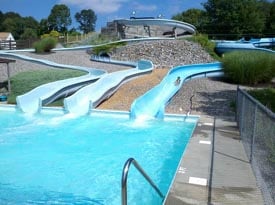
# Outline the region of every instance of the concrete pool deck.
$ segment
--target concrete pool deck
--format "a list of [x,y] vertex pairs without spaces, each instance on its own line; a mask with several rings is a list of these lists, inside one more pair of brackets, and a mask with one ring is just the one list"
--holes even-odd
[[217,117],[201,116],[200,119],[179,166],[175,179],[167,198],[165,205],[182,205],[186,204],[191,205],[211,204],[216,205],[221,204],[244,205],[260,205],[264,203],[261,191],[257,185],[257,183],[242,143],[235,120],[231,118],[221,117]]

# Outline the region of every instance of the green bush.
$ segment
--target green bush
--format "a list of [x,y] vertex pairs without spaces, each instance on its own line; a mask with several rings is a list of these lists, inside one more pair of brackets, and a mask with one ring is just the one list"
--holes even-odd
[[97,46],[92,49],[93,53],[97,55],[102,52],[104,52],[108,53],[117,48],[118,47],[123,46],[127,44],[126,42],[116,42],[114,43],[110,43],[103,45]]
[[51,49],[55,48],[56,44],[57,44],[57,42],[56,38],[50,37],[46,37],[39,41],[34,44],[35,52],[38,53],[46,53],[51,51]]
[[52,37],[58,39],[60,35],[60,33],[58,31],[52,30],[50,33],[41,35],[41,39],[48,38],[48,37]]
[[238,84],[255,85],[261,83],[269,83],[275,76],[275,58],[274,54],[260,51],[235,51],[226,54],[222,60],[225,76],[229,78],[233,82]]
[[216,53],[214,49],[215,49],[215,43],[209,40],[207,35],[201,34],[196,34],[189,38],[187,38],[187,40],[198,43],[199,44],[211,55],[214,59],[219,60],[220,58]]
[[263,89],[256,89],[248,91],[248,93],[260,102],[265,106],[269,108],[272,112],[275,112],[275,88],[267,88]]

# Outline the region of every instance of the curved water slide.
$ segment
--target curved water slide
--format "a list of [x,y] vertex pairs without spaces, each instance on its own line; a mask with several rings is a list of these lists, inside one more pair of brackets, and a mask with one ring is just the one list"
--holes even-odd
[[[65,112],[70,113],[81,115],[86,114],[93,108],[94,108],[104,100],[110,97],[121,85],[129,80],[134,78],[140,75],[147,74],[153,70],[153,62],[145,60],[141,60],[136,63],[134,68],[106,74],[94,83],[86,86],[77,91],[76,93],[69,97],[64,99],[64,106]],[[118,63],[120,62],[115,62]]]
[[184,30],[191,34],[197,33],[196,32],[196,27],[193,25],[185,22],[168,19],[154,18],[132,18],[128,19],[120,19],[116,20],[116,22],[122,25],[139,25],[150,26],[154,25],[163,26],[167,26],[172,27],[176,29],[177,28]]
[[100,77],[106,73],[106,71],[98,69],[71,65],[59,64],[48,60],[32,58],[28,56],[23,55],[12,52],[4,52],[0,54],[6,57],[10,57],[23,60],[45,65],[58,68],[79,70],[87,72],[88,74],[78,77],[57,81],[41,85],[26,93],[17,97],[16,99],[17,103],[17,107],[22,111],[28,113],[34,113],[38,112],[41,107],[50,103],[62,96],[66,96],[80,88],[86,84],[94,82],[100,78]]
[[183,66],[179,66],[172,69],[170,71],[161,82],[161,83],[156,86],[138,98],[132,103],[130,112],[131,118],[163,118],[166,104],[169,103],[170,99],[176,94],[186,80],[196,77],[219,76],[223,73],[222,72],[221,63],[215,62],[216,63],[199,64],[187,65]]
[[275,53],[275,51],[271,49],[273,47],[274,49],[275,45],[275,38],[261,38],[257,39],[251,39],[249,40],[241,39],[237,41],[229,41],[223,40],[215,41],[216,45],[215,48],[216,54],[217,52],[220,56],[221,55],[225,53],[234,51],[238,50],[247,51],[251,50],[267,52],[271,53]]
[[96,75],[92,75],[88,74],[83,76],[61,80],[41,85],[26,93],[22,95],[16,97],[17,107],[22,111],[28,113],[34,113],[38,112],[43,105],[47,105],[63,96],[67,96],[84,86],[90,83],[92,83],[98,80],[104,74]]

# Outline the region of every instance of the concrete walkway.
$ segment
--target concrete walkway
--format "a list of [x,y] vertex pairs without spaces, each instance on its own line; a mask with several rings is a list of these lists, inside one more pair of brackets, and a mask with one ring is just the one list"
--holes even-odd
[[204,204],[209,204],[218,205],[222,204],[239,205],[260,205],[264,204],[261,192],[256,183],[255,177],[243,147],[235,121],[231,119],[219,117],[215,119],[211,117],[202,116],[186,150],[177,172],[176,177],[166,201],[165,205]]

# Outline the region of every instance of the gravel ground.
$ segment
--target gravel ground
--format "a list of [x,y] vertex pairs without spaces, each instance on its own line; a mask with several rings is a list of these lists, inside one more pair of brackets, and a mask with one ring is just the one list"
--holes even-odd
[[[185,114],[191,110],[191,114],[198,115],[221,116],[234,116],[234,111],[232,106],[236,98],[236,92],[237,86],[229,83],[223,82],[221,78],[200,78],[187,81],[166,107],[166,113],[181,114]],[[118,91],[110,98],[101,104],[98,108],[101,109],[112,109],[129,111],[132,103],[135,99],[159,83],[166,74],[169,69],[157,69],[148,75],[139,77],[122,85]],[[192,108],[190,99],[192,96]]]
[[191,114],[201,114],[213,116],[234,116],[234,104],[236,97],[237,84],[235,85],[223,82],[221,78],[199,78],[186,82],[179,91],[174,97],[166,108],[166,112],[171,113],[180,113],[184,114],[191,111]]
[[[118,60],[133,60],[146,59],[151,60],[154,64],[156,69],[150,74],[138,77],[123,84],[113,96],[101,104],[98,108],[103,109],[129,110],[134,99],[143,94],[161,81],[170,68],[178,65],[203,63],[212,62],[214,61],[209,54],[202,49],[198,44],[186,41],[170,40],[168,41],[157,41],[131,44],[123,48],[118,49],[111,53],[111,57]],[[211,79],[206,78],[202,79],[196,79],[186,82],[180,90],[166,107],[166,112],[171,113],[177,113],[184,114],[190,111],[191,104],[190,99],[192,96],[192,114],[218,115],[225,116],[234,114],[231,107],[235,99],[236,85],[232,85],[224,82],[219,79]],[[109,72],[112,72],[128,68],[122,66],[112,65],[90,61],[90,55],[85,51],[79,50],[77,51],[59,51],[44,55],[38,55],[34,53],[26,52],[21,54],[37,58],[46,59],[58,63],[83,66],[85,67],[103,69]],[[38,64],[27,62],[17,59],[15,64],[11,64],[11,75],[24,71],[29,70],[45,69],[51,67]],[[0,64],[0,83],[7,79],[6,72],[6,65]]]

